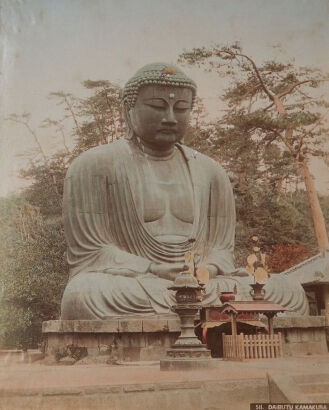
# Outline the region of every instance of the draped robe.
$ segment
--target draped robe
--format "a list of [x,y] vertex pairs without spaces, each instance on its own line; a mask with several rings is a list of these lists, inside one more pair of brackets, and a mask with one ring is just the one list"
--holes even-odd
[[[179,144],[175,145],[187,168],[193,191],[194,222],[189,237],[177,244],[159,241],[150,232],[142,218],[143,194],[143,185],[147,180],[141,165],[148,159],[133,141],[119,140],[111,144],[100,146],[87,151],[74,160],[69,169],[65,180],[63,206],[64,229],[68,246],[67,255],[70,272],[70,279],[63,296],[62,305],[62,319],[102,319],[113,316],[129,314],[154,314],[169,313],[174,301],[172,292],[167,289],[172,282],[157,277],[149,272],[151,263],[184,263],[184,254],[193,249],[201,249],[207,260],[207,264],[214,265],[221,275],[208,282],[203,303],[219,303],[215,287],[219,284],[222,291],[231,290],[237,284],[239,299],[250,299],[248,283],[251,279],[234,277],[235,268],[233,261],[235,226],[235,210],[233,193],[228,177],[220,165],[208,157]],[[301,288],[293,292],[291,286],[274,279],[267,284],[268,293],[273,301],[290,304],[292,300],[295,310],[306,313],[307,304]],[[281,287],[281,292],[273,291]]]

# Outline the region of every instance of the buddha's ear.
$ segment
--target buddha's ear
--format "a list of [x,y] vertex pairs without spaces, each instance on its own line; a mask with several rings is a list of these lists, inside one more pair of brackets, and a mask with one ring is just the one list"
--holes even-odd
[[133,116],[133,108],[129,108],[127,104],[125,104],[123,110],[123,117],[125,122],[127,126],[127,130],[126,137],[128,139],[132,139],[134,135]]

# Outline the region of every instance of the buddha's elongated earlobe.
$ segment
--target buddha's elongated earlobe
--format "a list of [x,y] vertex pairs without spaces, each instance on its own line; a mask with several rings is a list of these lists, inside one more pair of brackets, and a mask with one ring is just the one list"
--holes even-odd
[[123,117],[126,124],[127,129],[126,130],[126,139],[132,139],[134,136],[135,135],[132,123],[131,115],[132,113],[132,109],[128,109],[130,108],[126,105],[128,104],[124,104],[123,113]]

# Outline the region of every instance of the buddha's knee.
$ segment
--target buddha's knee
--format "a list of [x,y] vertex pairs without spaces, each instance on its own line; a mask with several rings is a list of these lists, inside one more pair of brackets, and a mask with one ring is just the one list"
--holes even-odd
[[93,276],[95,274],[84,273],[80,273],[69,281],[63,294],[61,305],[61,319],[71,320],[78,319],[91,320],[96,318],[90,309],[90,302],[94,299],[97,292],[99,278]]

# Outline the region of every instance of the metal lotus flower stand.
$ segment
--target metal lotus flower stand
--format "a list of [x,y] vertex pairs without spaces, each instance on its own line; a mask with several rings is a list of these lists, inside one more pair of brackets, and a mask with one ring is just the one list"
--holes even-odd
[[265,289],[263,289],[264,285],[265,284],[257,282],[253,284],[248,285],[253,289],[250,290],[250,294],[254,301],[255,300],[264,300],[265,293]]
[[171,348],[167,350],[167,355],[166,359],[160,361],[160,369],[163,370],[185,369],[209,366],[211,361],[211,353],[201,341],[196,336],[194,330],[194,323],[196,315],[201,307],[201,293],[202,287],[194,276],[187,270],[180,273],[177,277],[173,285],[168,289],[176,291],[175,296],[177,303],[173,308],[175,312],[179,315],[181,323],[181,334],[175,343]]

